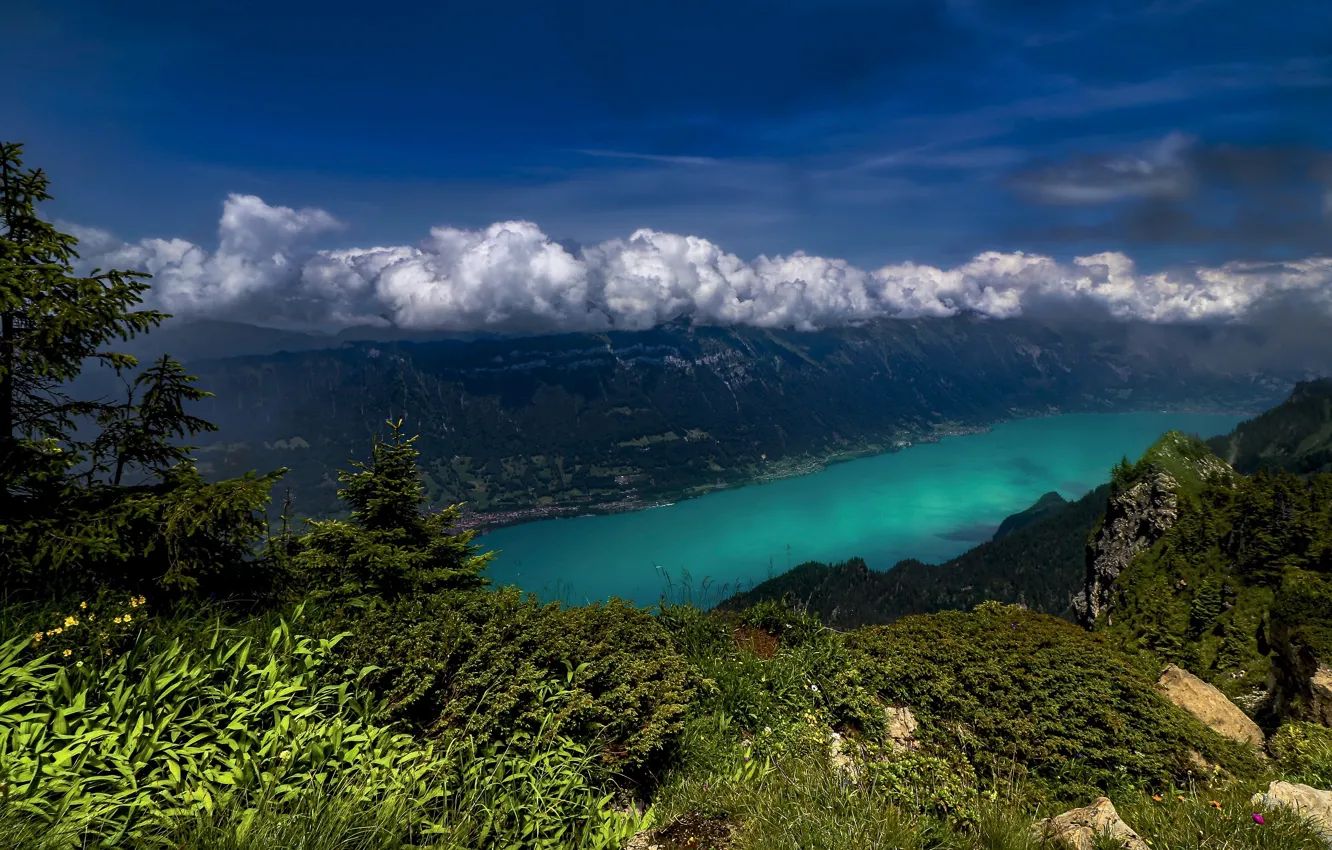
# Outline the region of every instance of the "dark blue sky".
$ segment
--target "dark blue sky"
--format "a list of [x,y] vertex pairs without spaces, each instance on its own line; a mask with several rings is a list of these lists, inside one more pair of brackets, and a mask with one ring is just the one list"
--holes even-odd
[[442,3],[358,2],[104,2],[19,0],[6,14],[5,53],[11,84],[0,88],[0,136],[26,142],[28,163],[45,167],[54,181],[50,214],[132,239],[177,236],[211,246],[226,193],[254,193],[271,204],[322,207],[348,224],[329,244],[413,243],[433,225],[476,227],[501,219],[528,218],[554,238],[593,243],[644,227],[703,236],[744,257],[802,250],[872,266],[908,260],[950,265],[985,250],[1035,250],[1059,256],[1120,249],[1149,264],[1332,254],[1332,4],[1302,0],[797,0],[617,3],[584,0]]

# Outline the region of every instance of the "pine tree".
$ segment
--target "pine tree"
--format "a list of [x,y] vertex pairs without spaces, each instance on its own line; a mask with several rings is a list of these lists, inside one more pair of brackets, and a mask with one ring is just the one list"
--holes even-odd
[[336,599],[373,596],[392,598],[403,594],[479,588],[489,583],[481,574],[488,564],[491,554],[477,554],[473,531],[452,533],[460,512],[456,505],[437,512],[426,512],[426,498],[417,463],[416,437],[404,438],[401,419],[389,423],[390,437],[386,440],[376,434],[370,463],[352,462],[357,471],[340,474],[343,489],[338,494],[350,507],[350,520],[308,521],[310,529],[295,545],[294,565],[300,585]]
[[160,324],[167,316],[154,310],[135,310],[148,288],[145,273],[95,270],[84,277],[74,273],[77,238],[63,233],[37,215],[36,204],[49,199],[47,178],[40,169],[24,170],[20,144],[0,143],[0,480],[5,486],[1,498],[24,477],[23,468],[40,450],[32,442],[46,439],[70,444],[77,417],[97,414],[104,407],[98,402],[71,399],[62,385],[78,376],[87,360],[98,360],[120,371],[137,365],[132,356],[103,349],[114,340],[125,341]]
[[1214,624],[1224,609],[1220,584],[1215,578],[1209,577],[1201,582],[1194,595],[1190,607],[1190,623],[1189,640],[1197,640]]
[[[208,397],[178,363],[165,356],[131,380],[126,376],[139,365],[133,356],[104,349],[115,340],[125,341],[156,326],[169,316],[158,311],[137,309],[149,287],[146,273],[98,270],[81,277],[74,269],[76,239],[40,218],[35,205],[50,198],[43,172],[23,169],[20,144],[0,144],[0,592],[15,596],[71,593],[92,587],[181,592],[254,565],[253,546],[265,528],[261,513],[273,484],[286,470],[210,483],[201,478],[182,440],[215,426],[186,412],[186,405]],[[111,367],[125,381],[126,398],[119,402],[71,398],[67,387],[90,359]]]

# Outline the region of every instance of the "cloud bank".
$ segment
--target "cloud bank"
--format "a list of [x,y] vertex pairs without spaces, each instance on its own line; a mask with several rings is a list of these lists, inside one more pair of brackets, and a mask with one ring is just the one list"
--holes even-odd
[[1144,274],[1123,253],[1099,253],[1062,263],[1041,254],[988,252],[950,270],[907,262],[866,271],[842,260],[797,253],[745,261],[704,238],[640,229],[625,238],[579,248],[557,242],[528,221],[499,222],[479,231],[436,226],[418,245],[317,250],[316,239],[342,227],[334,217],[320,209],[271,206],[252,195],[232,195],[225,201],[215,251],[180,239],[148,239],[124,244],[102,230],[69,227],[80,239],[83,266],[149,271],[154,277],[149,304],[186,319],[228,319],[268,325],[332,329],[361,325],[393,326],[416,331],[484,331],[519,333],[645,329],[681,317],[703,324],[814,329],[880,318],[942,317],[970,311],[1001,319],[1084,308],[1118,319],[1154,322],[1229,321],[1258,317],[1273,304],[1297,304],[1304,315],[1332,316],[1332,257],[1281,263],[1236,263]]
[[1023,197],[1038,204],[1109,208],[1109,217],[1095,223],[1059,223],[1043,233],[1028,233],[1029,237],[1090,244],[1109,241],[1148,245],[1225,245],[1236,251],[1255,251],[1277,247],[1300,256],[1332,254],[1332,150],[1293,146],[1244,147],[1206,143],[1177,132],[1129,151],[1080,156],[1011,174],[1007,183]]

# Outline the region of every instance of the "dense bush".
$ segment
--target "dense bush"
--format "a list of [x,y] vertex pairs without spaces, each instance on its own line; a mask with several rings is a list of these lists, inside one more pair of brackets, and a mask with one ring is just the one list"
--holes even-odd
[[1303,722],[1294,722],[1283,725],[1268,741],[1268,750],[1288,779],[1321,788],[1332,788],[1332,729],[1320,725]]
[[1064,795],[1085,795],[1103,789],[1186,776],[1192,749],[1240,774],[1256,770],[1254,757],[1231,746],[1156,693],[1154,682],[1099,638],[1059,619],[990,603],[970,613],[953,612],[906,618],[891,626],[870,628],[848,636],[847,646],[862,654],[866,683],[886,700],[911,706],[922,724],[921,735],[928,741],[963,748],[984,781],[1005,780],[1012,774],[1059,787]]
[[[460,728],[485,740],[530,741],[543,726],[548,734],[563,734],[597,747],[605,765],[621,769],[639,768],[663,751],[679,731],[697,681],[684,658],[677,653],[666,631],[647,612],[619,601],[583,607],[544,604],[513,589],[410,597],[372,610],[354,624],[354,638],[346,647],[353,666],[375,665],[365,683],[386,699],[385,718],[408,721],[416,730],[431,733]],[[557,683],[564,691],[554,705],[543,701],[542,692]]]

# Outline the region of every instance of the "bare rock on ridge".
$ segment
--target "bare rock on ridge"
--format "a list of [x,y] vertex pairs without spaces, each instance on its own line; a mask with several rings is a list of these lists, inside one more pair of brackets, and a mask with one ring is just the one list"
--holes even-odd
[[1167,666],[1158,681],[1158,686],[1167,698],[1221,735],[1260,748],[1264,745],[1265,737],[1258,725],[1224,695],[1219,689],[1177,666],[1172,664]]

